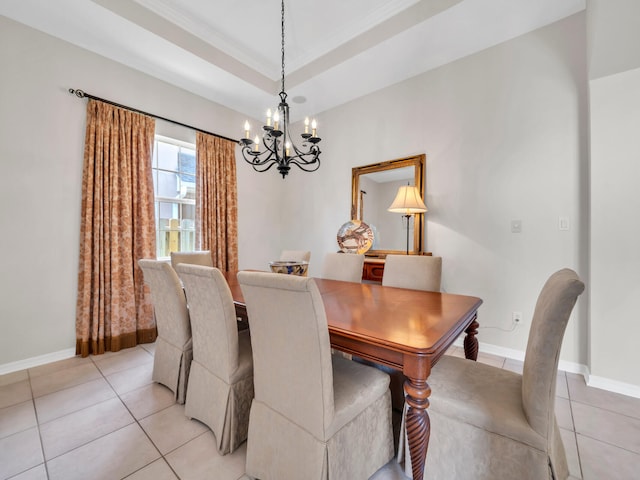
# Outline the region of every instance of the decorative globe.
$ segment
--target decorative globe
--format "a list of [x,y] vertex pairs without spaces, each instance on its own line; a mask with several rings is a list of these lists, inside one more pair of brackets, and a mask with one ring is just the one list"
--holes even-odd
[[309,262],[305,261],[274,261],[269,263],[270,268],[273,273],[289,274],[301,276],[306,276]]

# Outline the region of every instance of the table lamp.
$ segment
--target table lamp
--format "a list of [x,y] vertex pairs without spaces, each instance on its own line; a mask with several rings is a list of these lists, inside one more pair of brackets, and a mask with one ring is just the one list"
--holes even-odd
[[407,256],[409,253],[409,218],[417,213],[423,213],[427,211],[427,208],[422,199],[418,187],[406,185],[400,187],[394,200],[388,209],[389,212],[403,214],[407,221],[406,248]]

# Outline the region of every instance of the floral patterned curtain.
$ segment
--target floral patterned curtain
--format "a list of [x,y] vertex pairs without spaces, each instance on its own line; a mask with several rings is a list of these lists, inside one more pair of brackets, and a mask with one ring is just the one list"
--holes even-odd
[[211,250],[213,264],[222,271],[236,271],[238,267],[237,224],[237,190],[235,152],[235,143],[231,141],[197,131],[196,143],[196,247],[203,250]]
[[155,237],[154,198],[151,165],[155,123],[153,118],[91,99],[87,103],[87,120],[84,157],[82,210],[76,317],[76,353],[84,356],[112,351],[154,341],[157,334],[151,301],[143,283],[143,275],[137,263],[140,258],[155,258]]

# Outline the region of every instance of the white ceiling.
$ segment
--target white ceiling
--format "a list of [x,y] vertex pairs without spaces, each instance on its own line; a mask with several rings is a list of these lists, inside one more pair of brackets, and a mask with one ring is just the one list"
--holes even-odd
[[[285,0],[285,55],[286,88],[293,120],[324,111],[364,95],[549,24],[584,9],[585,0]],[[281,74],[280,0],[0,0],[0,14],[126,65],[255,118],[261,118],[268,107],[276,106]],[[83,85],[68,85],[79,89]]]

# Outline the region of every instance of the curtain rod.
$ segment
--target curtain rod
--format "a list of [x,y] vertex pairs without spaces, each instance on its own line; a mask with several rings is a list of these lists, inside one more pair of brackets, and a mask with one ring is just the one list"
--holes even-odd
[[79,98],[90,98],[96,100],[121,108],[137,113],[149,116],[181,126],[207,134],[226,140],[238,143],[238,140],[233,139],[195,127],[173,120],[161,116],[146,112],[111,101],[90,94],[78,89],[70,89],[68,91]]

